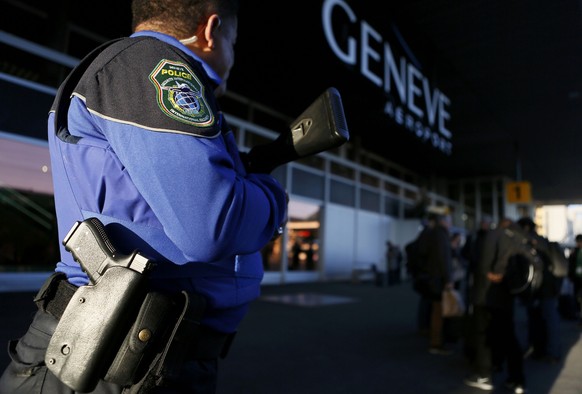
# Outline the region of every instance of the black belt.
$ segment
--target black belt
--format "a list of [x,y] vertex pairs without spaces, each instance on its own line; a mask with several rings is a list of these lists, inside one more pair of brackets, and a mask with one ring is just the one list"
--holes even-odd
[[[65,274],[55,272],[43,285],[34,299],[39,309],[53,316],[57,319],[60,319],[70,300],[75,293],[78,287],[68,282]],[[221,358],[225,358],[236,333],[229,334],[220,332],[205,326],[200,325],[196,331],[196,335],[193,336],[187,358],[195,360]]]
[[34,299],[39,309],[53,316],[57,319],[60,319],[71,298],[72,298],[78,287],[67,281],[66,274],[55,272],[46,280]]

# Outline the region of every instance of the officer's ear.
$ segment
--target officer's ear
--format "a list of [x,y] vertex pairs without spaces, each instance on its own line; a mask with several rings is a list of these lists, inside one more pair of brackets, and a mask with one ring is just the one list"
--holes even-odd
[[216,31],[221,25],[221,18],[217,14],[213,14],[208,17],[205,25],[203,25],[203,29],[200,35],[205,39],[203,40],[206,44],[207,48],[211,50],[214,49],[216,36]]

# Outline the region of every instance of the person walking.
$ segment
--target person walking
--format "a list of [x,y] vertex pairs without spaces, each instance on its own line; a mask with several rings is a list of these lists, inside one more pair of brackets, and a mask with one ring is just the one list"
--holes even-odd
[[[48,119],[48,133],[59,235],[62,241],[75,223],[95,218],[103,223],[112,243],[123,253],[138,250],[157,263],[149,277],[149,289],[174,295],[188,292],[203,299],[204,308],[195,330],[183,336],[191,344],[183,349],[183,362],[159,367],[164,373],[138,387],[99,379],[92,393],[159,392],[211,394],[216,391],[218,358],[224,356],[251,302],[259,296],[263,270],[260,251],[281,229],[286,218],[287,196],[283,187],[270,174],[249,172],[245,157],[238,150],[235,137],[216,100],[226,91],[229,74],[233,65],[238,26],[238,2],[234,0],[133,0],[132,5],[132,35],[109,43],[98,51],[94,59],[82,63],[86,70],[73,71],[60,89]],[[59,321],[59,306],[65,305],[77,289],[89,283],[88,275],[61,244],[61,260],[56,264],[55,273],[37,295],[39,308],[25,336],[10,344],[11,362],[0,379],[0,393],[71,393],[71,389],[49,370],[44,361],[46,349]],[[140,332],[139,340],[147,340],[147,332]]]

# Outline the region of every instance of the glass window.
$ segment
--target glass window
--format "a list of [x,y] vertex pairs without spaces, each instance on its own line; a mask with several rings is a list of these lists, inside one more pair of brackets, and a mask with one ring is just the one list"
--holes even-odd
[[292,193],[311,198],[322,200],[324,196],[324,177],[295,168],[292,173]]
[[379,193],[370,191],[365,189],[360,189],[360,208],[369,211],[376,212],[380,212],[380,197]]
[[393,217],[399,217],[399,200],[389,196],[384,197],[384,213]]
[[272,240],[261,250],[261,254],[263,262],[263,267],[264,271],[280,271],[282,264],[282,237],[279,237],[273,240]]
[[284,165],[285,166],[280,166],[274,169],[271,174],[284,188],[286,184],[286,180],[287,170],[286,172],[287,167]]
[[464,202],[466,207],[473,209],[475,209],[476,205],[476,201],[475,200],[476,196],[475,189],[475,183],[473,182],[467,182],[463,184],[464,199],[465,198]]
[[486,214],[492,217],[494,204],[493,195],[493,180],[485,181],[479,183],[480,192],[481,200],[481,208],[482,214]]
[[319,268],[319,256],[320,236],[319,232],[321,215],[321,205],[302,202],[291,199],[289,203],[289,220],[287,224],[288,236],[288,240],[286,249],[288,262],[288,271],[317,271]]
[[393,167],[389,167],[388,170],[388,175],[389,175],[398,179],[403,179],[403,175],[401,171],[398,169]]
[[330,201],[335,203],[352,207],[355,207],[355,186],[348,184],[335,180],[331,180],[330,187],[331,191],[330,196]]
[[[35,90],[5,81],[0,80],[0,100],[3,104],[3,114],[0,118],[0,130],[13,133],[44,140],[46,141],[47,137],[46,126],[47,128],[47,115],[54,99],[53,95]],[[22,114],[22,116],[9,116],[12,114]],[[26,109],[25,114],[22,109]]]
[[395,184],[385,181],[384,184],[384,188],[385,190],[394,194],[397,195],[399,194],[399,186]]
[[296,162],[301,164],[307,166],[318,169],[323,171],[325,168],[325,162],[323,158],[319,156],[315,155],[314,155],[296,160]]
[[381,172],[385,172],[386,168],[385,163],[379,161],[372,158],[368,161],[367,166],[377,171]]
[[361,183],[367,185],[372,186],[378,188],[380,184],[380,179],[372,175],[365,173],[361,173],[360,178]]
[[408,189],[404,189],[404,194],[405,198],[407,198],[413,200],[417,200],[418,198],[418,194],[413,190]]
[[0,271],[52,271],[59,260],[59,247],[53,197],[45,195],[21,192],[12,189],[0,188],[0,241]]
[[332,162],[330,166],[330,170],[332,174],[337,175],[343,177],[347,179],[354,180],[355,178],[355,171],[351,168],[342,165],[334,162]]

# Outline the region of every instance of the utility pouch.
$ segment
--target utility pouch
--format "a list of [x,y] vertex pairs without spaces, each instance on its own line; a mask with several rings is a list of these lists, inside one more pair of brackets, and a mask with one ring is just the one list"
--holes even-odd
[[178,311],[179,306],[176,298],[164,293],[156,292],[148,292],[135,321],[105,376],[104,380],[124,386],[132,385],[141,380],[149,368],[157,350],[164,346],[170,331],[173,327]]
[[[175,378],[179,372],[184,361],[191,358],[194,344],[193,340],[199,335],[201,320],[207,303],[203,296],[182,291],[173,301],[172,311],[177,312],[172,320],[172,324],[163,336],[162,343],[158,343],[153,350],[154,354],[149,354],[142,364],[151,359],[151,361],[147,366],[147,371],[143,371],[144,365],[139,366],[137,373],[133,377],[125,376],[124,379],[129,378],[133,382],[139,377],[139,381],[123,390],[123,394],[137,394],[148,393],[156,387],[163,386],[165,380]],[[133,332],[139,332],[139,328],[134,326]],[[113,377],[111,369],[109,373]]]

